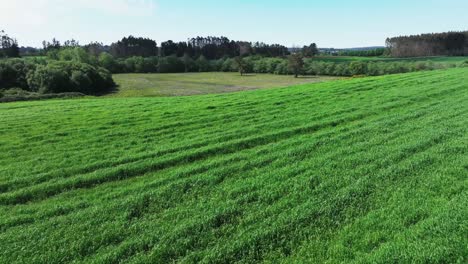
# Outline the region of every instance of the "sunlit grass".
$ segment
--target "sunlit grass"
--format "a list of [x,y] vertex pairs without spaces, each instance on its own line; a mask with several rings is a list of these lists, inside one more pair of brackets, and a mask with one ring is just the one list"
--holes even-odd
[[309,84],[283,88],[186,97],[150,98],[100,98],[7,103],[0,106],[0,263],[62,263],[66,262],[101,263],[129,262],[134,263],[228,263],[233,262],[336,263],[465,263],[467,254],[468,193],[467,189],[468,143],[468,68],[453,69]]

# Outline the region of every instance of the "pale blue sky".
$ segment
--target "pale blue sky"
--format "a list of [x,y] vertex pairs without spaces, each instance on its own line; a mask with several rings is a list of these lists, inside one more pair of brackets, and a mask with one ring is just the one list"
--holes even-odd
[[40,46],[43,40],[55,37],[61,40],[74,38],[84,44],[94,40],[108,44],[129,35],[149,37],[160,42],[169,39],[180,41],[192,36],[223,35],[235,40],[262,41],[269,43],[278,43],[288,46],[308,44],[315,41],[320,47],[333,47],[338,48],[383,45],[386,37],[401,35],[454,30],[468,30],[468,0],[373,0],[357,0],[353,1],[337,0],[316,1],[312,0],[232,0],[226,1],[214,0],[53,0],[0,0],[1,13],[0,20],[0,29],[5,29],[11,36],[16,37],[21,45]]

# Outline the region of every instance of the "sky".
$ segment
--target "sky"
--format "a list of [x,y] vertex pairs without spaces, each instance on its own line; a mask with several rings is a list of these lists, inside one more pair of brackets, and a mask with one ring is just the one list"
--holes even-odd
[[20,46],[40,47],[43,40],[50,40],[54,37],[60,40],[75,39],[84,44],[94,41],[109,44],[129,35],[153,38],[159,43],[166,40],[183,41],[190,37],[201,36],[225,36],[231,39],[249,41],[261,41],[272,44],[277,43],[290,47],[307,45],[314,42],[320,47],[344,48],[374,46],[384,46],[386,37],[424,33],[468,30],[468,0],[294,0],[59,0],[0,0],[0,28],[19,41]]

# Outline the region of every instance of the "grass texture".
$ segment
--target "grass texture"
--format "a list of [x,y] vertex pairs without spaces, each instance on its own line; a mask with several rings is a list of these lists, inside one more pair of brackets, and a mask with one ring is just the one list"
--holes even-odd
[[319,82],[338,79],[338,77],[321,77],[311,76],[299,78],[284,75],[262,74],[250,74],[242,76],[238,73],[207,72],[205,73],[184,73],[162,74],[114,74],[113,77],[118,86],[115,93],[108,95],[111,97],[129,97],[152,96],[174,96],[224,93],[267,88],[283,87],[300,84]]
[[260,263],[466,263],[468,236],[468,68],[454,69],[345,80],[237,93],[181,97],[149,98],[100,98],[7,103],[0,106],[0,263]]

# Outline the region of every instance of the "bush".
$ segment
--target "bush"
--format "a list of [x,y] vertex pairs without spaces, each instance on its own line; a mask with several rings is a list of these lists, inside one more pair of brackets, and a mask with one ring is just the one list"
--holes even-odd
[[185,69],[184,71],[187,72],[194,72],[198,71],[198,67],[196,63],[192,58],[188,56],[184,56],[182,59],[182,61],[184,65]]
[[366,74],[366,71],[367,67],[365,62],[358,61],[354,61],[349,64],[349,70],[351,75],[361,75]]
[[0,90],[0,103],[19,101],[38,100],[44,99],[61,98],[74,98],[84,96],[84,94],[75,92],[64,93],[46,94],[42,94],[34,92],[26,91],[20,88],[12,88],[5,90]]
[[84,48],[80,47],[69,47],[67,48],[63,48],[59,50],[55,53],[51,53],[47,54],[53,58],[55,57],[57,60],[66,61],[71,61],[96,65],[98,64],[98,60],[93,56],[88,53]]
[[196,60],[196,62],[199,72],[206,72],[210,71],[210,65],[208,60],[202,55]]
[[105,92],[115,86],[115,84],[112,79],[110,72],[103,68],[97,68],[88,64],[73,62],[52,62],[47,65],[41,65],[37,67],[35,71],[29,74],[27,79],[28,85],[32,91],[43,93],[53,93],[74,92],[78,92],[86,94],[97,94]]
[[288,65],[287,61],[285,60],[281,62],[282,63],[277,64],[274,72],[276,74],[280,74],[284,75],[289,74]]
[[100,54],[98,58],[98,64],[102,67],[113,73],[117,73],[121,71],[121,69],[118,64],[117,62],[112,55],[106,52],[104,52]]
[[0,88],[4,88],[19,87],[25,90],[29,89],[27,82],[27,77],[28,73],[35,70],[37,64],[21,59],[13,59],[9,60],[5,60],[0,62]]
[[183,62],[178,58],[175,56],[169,56],[167,57],[163,57],[159,59],[159,65],[158,63],[159,72],[162,73],[177,73],[184,72],[185,70],[185,66]]
[[226,72],[237,72],[238,70],[235,64],[235,63],[234,59],[230,58],[227,58],[223,63],[221,67],[221,71]]

